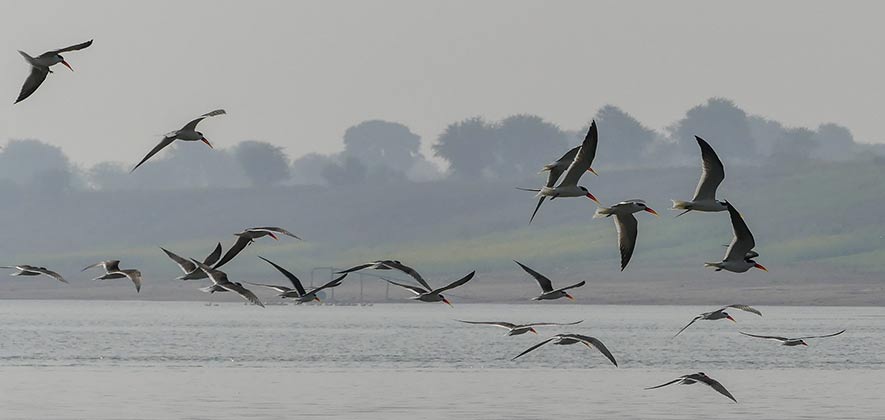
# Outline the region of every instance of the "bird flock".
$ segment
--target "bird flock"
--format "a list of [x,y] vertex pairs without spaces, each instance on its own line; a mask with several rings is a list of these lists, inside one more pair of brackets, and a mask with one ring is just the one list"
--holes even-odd
[[[337,272],[339,276],[320,286],[308,290],[297,277],[284,267],[258,255],[287,279],[293,286],[231,281],[220,268],[232,260],[257,239],[268,237],[278,241],[284,235],[301,241],[298,236],[281,227],[253,227],[234,234],[237,239],[224,254],[222,244],[218,243],[202,261],[184,257],[164,248],[160,248],[184,273],[176,279],[184,281],[207,279],[212,283],[198,289],[206,293],[233,292],[252,304],[265,307],[258,296],[242,284],[274,290],[280,298],[293,300],[297,304],[320,301],[319,291],[340,286],[349,273],[364,270],[395,270],[410,276],[417,284],[408,284],[384,278],[386,282],[412,292],[411,299],[423,302],[442,302],[452,306],[451,302],[443,293],[464,285],[475,277],[475,270],[444,286],[434,288],[414,269],[397,260],[378,260],[360,264]],[[546,181],[541,188],[516,188],[536,193],[537,202],[528,224],[535,219],[544,201],[570,197],[586,197],[598,205],[592,217],[613,219],[617,231],[621,272],[627,267],[635,250],[638,233],[638,221],[634,214],[642,211],[659,216],[643,199],[628,199],[606,207],[579,181],[587,171],[599,176],[592,167],[599,139],[599,129],[593,120],[582,143],[566,152],[553,162],[543,166],[540,173],[546,173]],[[691,200],[673,200],[672,210],[682,210],[675,218],[690,212],[728,212],[733,231],[733,237],[721,261],[703,263],[704,267],[743,274],[752,268],[769,271],[754,260],[759,256],[754,237],[739,211],[729,201],[716,199],[718,188],[725,178],[724,165],[710,144],[699,136],[695,137],[701,152],[702,174]],[[43,53],[35,57],[19,51],[30,66],[30,72],[15,103],[19,103],[33,95],[52,71],[51,67],[59,63],[74,70],[60,53],[82,50],[93,45],[90,41]],[[181,129],[170,132],[132,168],[131,173],[174,141],[201,141],[212,149],[212,144],[196,127],[204,119],[226,114],[225,109],[217,109],[203,114],[184,125]],[[618,364],[612,352],[596,337],[572,333],[558,333],[528,348],[511,359],[515,360],[547,344],[562,345],[581,344],[597,350],[614,366]],[[518,261],[513,261],[536,281],[542,291],[533,301],[576,299],[567,291],[585,286],[585,281],[556,289],[549,278]],[[83,271],[101,267],[105,272],[92,280],[99,281],[126,278],[134,284],[137,294],[142,289],[143,277],[138,269],[120,268],[120,261],[111,259],[86,266]],[[494,326],[507,329],[507,337],[536,332],[535,326],[574,326],[584,321],[563,323],[541,322],[518,324],[502,321],[457,320],[465,324]],[[721,383],[701,372],[681,376],[663,384],[646,388],[650,390],[677,384],[688,385],[702,383],[733,401],[738,401]],[[759,310],[745,304],[733,304],[696,316],[672,337],[677,337],[696,322],[726,319],[737,322],[726,310],[735,309],[763,316]],[[45,267],[23,264],[0,267],[15,270],[11,276],[47,276],[64,283],[69,283],[62,275]],[[778,341],[785,346],[808,346],[806,340],[841,335],[844,330],[831,334],[793,338],[752,334],[740,331],[745,336]]]

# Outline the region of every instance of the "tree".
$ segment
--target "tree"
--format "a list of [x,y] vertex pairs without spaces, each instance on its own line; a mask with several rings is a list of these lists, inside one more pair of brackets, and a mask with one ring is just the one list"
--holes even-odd
[[432,147],[435,155],[447,161],[449,165],[449,170],[453,176],[468,179],[477,179],[490,173],[496,159],[497,133],[494,126],[488,123],[480,117],[476,117],[451,124],[446,128]]
[[281,148],[265,142],[253,141],[243,141],[236,146],[233,152],[234,156],[253,186],[268,186],[277,184],[289,178],[289,167],[288,158]]
[[[615,165],[641,165],[651,153],[651,148],[658,136],[655,131],[644,126],[634,117],[614,105],[605,105],[596,114],[595,119],[599,128],[600,141],[597,151],[595,167],[603,167]],[[579,138],[583,139],[589,127],[589,122],[581,131]]]
[[689,110],[684,118],[669,128],[672,137],[680,146],[683,152],[693,156],[697,154],[697,145],[694,139],[696,135],[702,137],[710,143],[720,156],[728,156],[730,160],[752,160],[758,156],[746,112],[739,108],[730,100],[722,98],[710,98],[706,104],[699,105]]
[[368,170],[366,166],[359,160],[351,156],[346,156],[340,163],[336,162],[328,164],[322,171],[322,175],[330,185],[341,186],[360,184],[366,181]]
[[293,183],[301,185],[321,185],[326,183],[326,179],[323,174],[326,167],[337,163],[332,157],[316,153],[309,153],[293,161],[290,170],[291,177]]
[[37,140],[11,140],[0,153],[0,178],[5,178],[20,186],[31,187],[46,193],[57,193],[71,189],[75,184],[75,171],[68,158],[60,148]]
[[362,122],[347,129],[343,139],[345,146],[344,155],[356,158],[368,167],[383,166],[402,172],[408,171],[416,160],[420,158],[420,137],[410,131],[408,127],[398,123],[376,120]]
[[809,160],[813,151],[818,145],[815,136],[815,132],[806,128],[786,129],[784,135],[777,141],[772,152],[771,159],[777,163],[782,164],[796,164],[806,162]]
[[827,123],[819,126],[815,135],[815,139],[818,147],[813,151],[812,156],[819,159],[830,160],[848,160],[855,157],[858,152],[853,136],[848,128],[832,123]]
[[521,114],[508,117],[495,126],[497,143],[495,149],[494,172],[498,175],[509,174],[507,176],[526,177],[537,173],[543,165],[549,162],[568,149],[567,135],[557,126],[534,115]]

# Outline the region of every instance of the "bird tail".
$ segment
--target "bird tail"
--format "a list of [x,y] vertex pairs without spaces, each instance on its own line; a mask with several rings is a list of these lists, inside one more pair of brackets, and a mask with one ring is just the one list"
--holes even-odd
[[30,63],[32,63],[33,59],[33,57],[32,57],[26,53],[20,50],[17,51],[25,58],[26,62],[27,61]]
[[610,208],[602,207],[598,207],[600,208],[597,208],[593,216],[593,218],[600,218],[609,217],[613,214],[614,214],[613,210]]
[[722,263],[720,262],[705,262],[704,265],[705,268],[714,268],[718,271],[722,269]]
[[542,174],[545,172],[551,171],[555,166],[556,165],[550,164],[546,164],[538,174]]
[[538,189],[532,189],[528,188],[516,187],[516,189],[523,191],[535,192],[539,192],[542,190]]
[[673,204],[673,205],[672,209],[679,210],[690,210],[690,202],[679,200],[671,200]]

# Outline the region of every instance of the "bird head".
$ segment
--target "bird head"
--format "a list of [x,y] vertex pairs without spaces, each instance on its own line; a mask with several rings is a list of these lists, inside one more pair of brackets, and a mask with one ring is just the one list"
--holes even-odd
[[753,267],[764,271],[768,272],[767,268],[751,259],[750,259],[746,262],[754,264]]
[[725,315],[725,318],[732,321],[736,323],[736,320],[727,313],[725,312],[723,312],[723,315]]
[[566,292],[564,296],[569,299],[573,301],[576,299],[571,295],[567,293]]
[[198,132],[196,133],[200,136],[200,140],[206,144],[208,146],[213,149],[215,149],[214,148],[207,138],[200,132]]
[[808,344],[803,340],[799,340],[799,343],[804,346],[808,346]]
[[593,201],[598,205],[602,205],[601,204],[598,200],[593,194],[588,191],[588,189],[582,186],[579,186],[579,189],[585,193],[585,196]]
[[656,216],[660,215],[654,210],[646,205],[645,203],[641,202],[636,202],[635,204],[643,211],[650,213]]
[[73,69],[64,59],[60,54],[56,54],[56,58],[58,61],[59,62],[68,68],[69,68],[69,70],[73,71]]
[[440,295],[441,301],[447,304],[452,307],[453,307],[452,303],[446,298],[442,295]]

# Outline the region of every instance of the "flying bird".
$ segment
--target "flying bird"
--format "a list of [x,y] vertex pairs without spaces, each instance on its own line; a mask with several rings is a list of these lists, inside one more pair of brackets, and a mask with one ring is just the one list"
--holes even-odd
[[638,231],[638,222],[633,213],[643,211],[659,216],[657,212],[646,205],[644,201],[639,199],[633,199],[618,203],[608,208],[598,208],[594,214],[594,218],[615,216],[614,221],[615,226],[618,233],[618,245],[620,250],[621,260],[621,272],[625,269],[631,258],[635,248]]
[[809,346],[804,340],[809,339],[825,338],[839,335],[847,331],[843,329],[840,331],[832,334],[817,336],[810,336],[794,338],[789,338],[777,336],[772,336],[756,335],[747,333],[740,331],[739,332],[744,335],[752,337],[766,339],[770,339],[780,341],[782,345],[787,346],[796,346],[800,345]]
[[506,322],[502,322],[492,321],[488,322],[482,321],[474,321],[456,320],[459,322],[478,325],[489,325],[504,328],[508,330],[507,336],[511,336],[524,334],[530,332],[537,334],[537,332],[534,327],[541,326],[562,326],[575,325],[584,321],[582,320],[569,323],[552,323],[546,322],[522,324],[517,324]]
[[715,268],[715,271],[725,270],[738,273],[742,273],[747,271],[751,268],[757,268],[764,271],[768,271],[765,267],[752,260],[760,254],[752,250],[755,246],[755,241],[751,232],[739,212],[726,200],[726,207],[729,213],[732,224],[734,237],[727,249],[725,257],[721,262],[711,262],[705,263],[705,267]]
[[451,306],[451,302],[441,293],[463,285],[474,277],[475,271],[468,274],[462,278],[442,287],[433,290],[429,285],[417,271],[412,268],[399,263],[386,264],[391,268],[404,272],[414,278],[421,286],[417,286],[409,285],[385,279],[389,283],[404,288],[416,295],[410,299],[418,300],[424,302],[443,302]]
[[296,276],[284,268],[273,262],[263,257],[259,256],[259,258],[269,263],[287,278],[292,284],[294,288],[283,286],[246,282],[245,283],[253,285],[272,289],[278,292],[278,296],[282,298],[290,298],[295,300],[299,304],[314,301],[321,302],[316,293],[322,290],[339,286],[343,280],[347,275],[346,273],[318,287],[314,288],[307,292],[301,282]]
[[558,334],[529,348],[510,360],[514,360],[550,342],[556,345],[569,345],[579,343],[586,345],[589,348],[594,348],[601,352],[613,365],[618,366],[618,365],[614,357],[602,342],[594,337],[576,334]]
[[[208,275],[195,264],[188,259],[182,257],[164,248],[160,247],[168,257],[174,261],[179,267],[185,275],[175,278],[179,280],[195,280],[208,278]],[[204,259],[203,263],[209,266],[213,265],[219,258],[222,252],[222,247],[220,243],[218,243],[214,250]]]
[[713,149],[706,141],[696,135],[695,137],[701,150],[702,162],[702,174],[691,201],[672,200],[674,210],[685,210],[675,217],[678,217],[693,210],[705,212],[718,212],[727,210],[726,202],[715,199],[717,189],[725,177],[724,167],[721,161]]
[[120,269],[119,266],[120,260],[108,260],[89,265],[80,271],[85,271],[92,268],[100,266],[105,270],[105,274],[95,278],[92,280],[104,280],[124,278],[128,278],[135,286],[137,293],[140,292],[142,281],[142,275],[140,271],[136,269]]
[[396,260],[377,260],[371,262],[360,264],[347,269],[335,272],[338,274],[344,274],[353,272],[365,269],[388,270],[393,270],[386,264],[401,264],[401,262]]
[[[573,148],[568,151],[556,161],[544,166],[540,173],[547,172],[547,180],[545,184],[545,188],[553,188],[561,176],[573,162],[582,145],[580,145]],[[530,220],[531,223],[547,196],[540,196],[535,209]],[[590,159],[591,165],[595,155],[595,145]],[[586,170],[596,175],[598,175],[591,167]]]
[[231,260],[243,250],[247,246],[254,242],[254,240],[265,236],[269,236],[275,240],[279,240],[277,233],[297,239],[302,239],[283,228],[277,227],[257,227],[247,229],[234,235],[238,237],[237,241],[233,245],[216,264],[214,268],[219,268]]
[[552,300],[564,297],[574,301],[573,296],[566,292],[567,290],[583,286],[587,282],[583,281],[578,283],[558,289],[554,289],[551,280],[545,276],[515,260],[513,261],[536,280],[543,292],[538,296],[531,299],[534,300]]
[[[584,187],[576,184],[585,172],[592,171],[591,166],[596,153],[598,138],[598,131],[595,121],[593,121],[584,140],[566,169],[564,178],[556,187],[552,186],[560,176],[562,170],[560,165],[549,171],[547,184],[539,189],[517,188],[524,191],[536,192],[539,200],[530,222],[534,217],[542,203],[544,198],[548,197],[552,200],[558,197],[580,197],[584,196],[599,204],[597,198]],[[564,159],[569,153],[559,159]]]
[[736,403],[737,401],[733,395],[719,382],[711,378],[702,372],[693,374],[685,375],[663,384],[656,386],[645,388],[647,390],[655,389],[678,383],[682,385],[689,385],[697,383],[702,383],[709,386],[716,391],[730,399]]
[[254,293],[244,287],[241,283],[229,281],[227,274],[196,260],[190,260],[197,265],[200,269],[204,270],[214,285],[201,289],[202,291],[211,293],[223,291],[227,291],[236,293],[248,302],[263,307],[265,306]]
[[88,47],[93,44],[93,39],[89,41],[79,44],[56,50],[46,52],[36,57],[32,57],[23,51],[18,51],[31,66],[31,70],[30,74],[26,80],[15,103],[21,102],[35,92],[44,81],[49,73],[53,73],[50,67],[59,63],[67,67],[72,71],[74,70],[67,61],[62,57],[61,53],[80,50]]
[[165,134],[161,142],[154,147],[129,173],[133,172],[150,158],[176,140],[189,141],[201,141],[211,148],[212,146],[208,139],[200,132],[196,130],[197,124],[206,118],[226,114],[225,109],[217,109],[202,115],[186,124],[185,126],[178,130]]
[[4,266],[0,268],[18,270],[10,274],[10,276],[33,276],[46,275],[64,283],[69,283],[61,275],[54,271],[50,270],[45,267],[41,267],[29,265],[18,265],[14,266]]
[[737,304],[733,304],[718,309],[714,311],[703,313],[697,316],[674,335],[676,337],[695,322],[699,320],[714,320],[727,319],[736,322],[736,320],[730,316],[730,314],[724,310],[729,308],[733,308],[752,313],[762,316],[762,313],[756,309],[747,305]]

